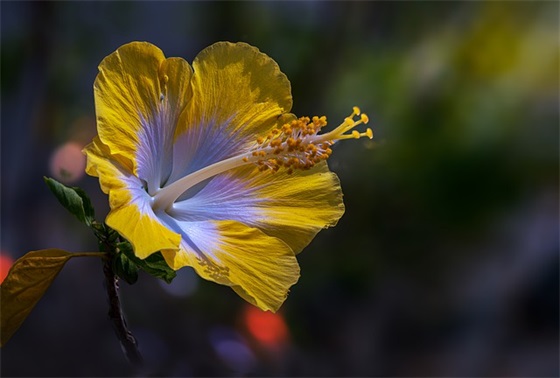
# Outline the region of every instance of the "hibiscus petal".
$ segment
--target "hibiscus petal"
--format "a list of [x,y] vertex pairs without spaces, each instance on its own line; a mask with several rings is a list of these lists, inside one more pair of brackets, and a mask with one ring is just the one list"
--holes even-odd
[[256,48],[244,43],[219,42],[201,51],[193,62],[194,73],[191,80],[193,97],[181,117],[175,137],[174,163],[170,181],[174,181],[203,167],[237,154],[249,143],[253,143],[257,135],[266,133],[278,123],[278,117],[290,110],[292,105],[291,88],[288,79],[280,70],[276,62]]
[[282,170],[278,172],[261,172],[252,165],[236,169],[214,177],[210,182],[193,197],[174,204],[169,214],[173,217],[182,221],[198,221],[207,219],[222,220],[231,219],[260,229],[268,235],[279,238],[285,242],[298,254],[321,229],[335,225],[344,212],[341,189],[338,177],[328,170],[326,163],[321,163],[311,170],[297,171],[290,175]]
[[99,72],[94,85],[94,93],[99,137],[104,144],[108,146],[111,154],[119,155],[128,160],[133,168],[134,174],[145,181],[150,192],[156,191],[171,172],[172,140],[179,116],[192,95],[190,84],[192,69],[187,62],[179,58],[166,59],[160,49],[153,45],[145,42],[132,42],[121,47],[103,60],[99,66]]
[[169,226],[181,232],[183,237],[180,251],[163,250],[162,253],[168,264],[175,270],[185,266],[192,266],[201,277],[222,284],[230,286],[241,296],[246,300],[264,310],[276,311],[284,301],[291,286],[296,283],[299,277],[299,267],[294,254],[290,247],[278,239],[266,235],[258,229],[252,228],[235,221],[218,221],[184,222],[178,221],[168,218]]
[[136,255],[140,258],[144,258],[162,249],[178,249],[181,238],[179,234],[174,232],[161,223],[150,206],[151,199],[144,189],[141,180],[134,176],[115,159],[108,158],[108,147],[102,144],[99,138],[95,138],[84,150],[88,157],[86,170],[88,174],[99,177],[102,190],[109,194],[110,210],[105,222],[132,243]]

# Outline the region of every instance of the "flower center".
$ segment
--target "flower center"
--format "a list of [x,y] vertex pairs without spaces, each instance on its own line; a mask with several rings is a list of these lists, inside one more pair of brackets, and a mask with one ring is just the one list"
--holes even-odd
[[261,172],[269,170],[275,172],[282,168],[286,168],[289,175],[296,169],[307,170],[330,156],[332,152],[330,147],[337,141],[347,139],[358,139],[365,136],[372,139],[374,134],[370,128],[361,133],[354,129],[357,125],[369,123],[367,115],[361,113],[359,107],[354,107],[351,115],[344,120],[338,127],[331,131],[323,134],[317,134],[327,124],[326,117],[302,117],[284,125],[279,129],[274,129],[266,136],[257,138],[255,144],[246,152],[210,165],[184,177],[159,190],[153,198],[152,206],[154,210],[169,210],[178,197],[195,185],[218,174],[246,164],[255,164]]

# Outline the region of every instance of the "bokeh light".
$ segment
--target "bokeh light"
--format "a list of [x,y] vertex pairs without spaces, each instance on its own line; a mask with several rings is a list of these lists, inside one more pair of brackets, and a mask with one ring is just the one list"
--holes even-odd
[[0,284],[4,280],[8,273],[14,261],[13,260],[10,255],[9,255],[4,251],[0,251]]
[[217,327],[212,329],[209,336],[211,344],[219,358],[233,370],[236,375],[244,375],[250,372],[255,366],[257,361],[255,355],[237,332],[232,329],[221,327]]
[[245,325],[251,336],[260,343],[265,346],[274,348],[282,346],[287,342],[289,334],[288,328],[284,319],[280,313],[274,313],[266,311],[263,311],[253,306],[246,305],[243,312],[243,317]]
[[82,152],[83,146],[75,142],[68,142],[57,148],[53,153],[50,160],[50,172],[54,178],[64,183],[68,184],[76,182],[85,175],[84,171],[86,164],[86,160],[85,156]]
[[196,274],[193,269],[188,268],[184,268],[177,271],[176,276],[170,284],[163,281],[159,281],[160,285],[166,293],[172,296],[185,298],[190,296],[194,294],[198,288],[199,278]]

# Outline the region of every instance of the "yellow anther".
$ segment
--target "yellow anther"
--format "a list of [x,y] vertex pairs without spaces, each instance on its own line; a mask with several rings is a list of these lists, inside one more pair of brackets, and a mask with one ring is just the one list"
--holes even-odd
[[252,156],[248,155],[242,158],[244,163],[252,162],[262,171],[269,170],[276,173],[281,167],[286,167],[286,172],[290,173],[297,169],[302,170],[310,169],[318,163],[329,158],[332,153],[331,146],[337,141],[348,139],[358,139],[366,136],[371,139],[374,132],[369,128],[362,132],[353,129],[359,125],[368,122],[368,116],[355,106],[352,113],[335,129],[327,133],[319,134],[320,130],[328,123],[325,116],[302,117],[292,120],[275,129],[271,129],[267,135],[256,138],[256,146],[251,152]]
[[270,142],[270,146],[273,147],[277,147],[281,145],[282,144],[282,140],[278,138],[276,139],[275,139]]
[[169,79],[168,75],[164,75],[163,77],[165,85],[166,84],[167,84],[169,80]]
[[290,125],[288,124],[284,124],[286,125],[283,125],[282,129],[283,133],[287,135],[292,133],[292,129]]

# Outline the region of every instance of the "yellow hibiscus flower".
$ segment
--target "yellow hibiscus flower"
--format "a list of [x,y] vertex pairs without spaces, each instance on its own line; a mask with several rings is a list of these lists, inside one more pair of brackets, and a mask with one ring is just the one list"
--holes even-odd
[[203,50],[190,65],[181,58],[166,58],[160,49],[146,42],[133,42],[119,48],[101,62],[94,87],[98,135],[85,149],[88,175],[99,177],[101,189],[109,195],[110,209],[105,222],[130,242],[137,256],[142,259],[160,250],[170,268],[192,267],[203,278],[232,287],[243,298],[264,310],[276,311],[284,301],[290,288],[299,279],[299,268],[295,255],[301,251],[321,229],[335,225],[344,212],[341,190],[337,176],[329,170],[325,161],[337,140],[372,135],[371,129],[361,133],[351,129],[368,119],[358,108],[337,129],[325,134],[317,134],[326,123],[325,117],[299,118],[289,114],[292,104],[290,83],[273,60],[248,44],[219,42]]

